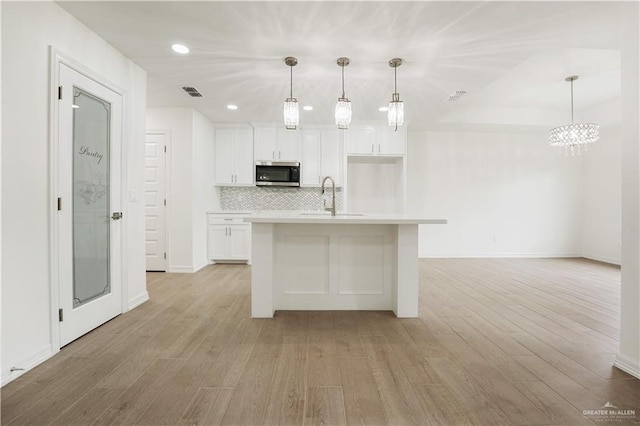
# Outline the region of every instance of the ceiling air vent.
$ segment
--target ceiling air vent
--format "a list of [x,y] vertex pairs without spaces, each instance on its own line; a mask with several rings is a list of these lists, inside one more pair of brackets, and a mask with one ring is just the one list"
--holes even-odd
[[198,98],[202,98],[203,96],[198,90],[197,88],[188,86],[181,86],[181,87],[189,96]]
[[457,100],[466,94],[467,92],[463,90],[456,90],[456,91],[449,95],[446,99],[446,101],[452,102]]

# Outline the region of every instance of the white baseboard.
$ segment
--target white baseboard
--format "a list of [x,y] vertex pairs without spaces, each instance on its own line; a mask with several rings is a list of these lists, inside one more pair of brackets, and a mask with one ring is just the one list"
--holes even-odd
[[207,260],[202,263],[198,265],[194,268],[194,272],[196,272],[208,265],[210,264],[209,260]]
[[420,253],[419,258],[579,258],[583,255],[575,253],[548,253],[532,252],[524,253],[520,252],[514,253],[510,252],[498,253],[493,252],[483,253],[474,253],[453,252],[449,253]]
[[167,272],[172,273],[194,273],[195,271],[194,267],[192,266],[191,266],[170,265]]
[[619,354],[618,353],[615,360],[613,365],[619,369],[635,377],[640,379],[640,364],[636,361],[631,360]]
[[[59,351],[54,351],[52,345],[48,344],[42,349],[27,357],[23,361],[16,362],[12,365],[7,367],[6,370],[3,369],[0,381],[0,386],[4,386],[28,371],[55,355]],[[12,367],[20,370],[11,371]]]
[[149,295],[147,291],[144,291],[144,292],[137,296],[129,300],[128,307],[129,311],[149,300]]
[[587,255],[583,254],[583,257],[587,259],[593,260],[610,264],[620,266],[621,264],[621,260],[612,258],[599,256],[595,255]]

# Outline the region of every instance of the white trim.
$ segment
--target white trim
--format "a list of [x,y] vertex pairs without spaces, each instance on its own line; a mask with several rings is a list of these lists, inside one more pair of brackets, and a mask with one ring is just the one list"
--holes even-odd
[[205,261],[195,266],[194,271],[195,272],[196,272],[209,265],[209,260],[205,260]]
[[[58,227],[57,200],[59,192],[58,171],[58,157],[59,135],[58,128],[59,108],[58,104],[59,66],[63,64],[88,78],[120,95],[122,100],[122,118],[120,160],[121,164],[120,203],[122,210],[126,212],[129,205],[125,190],[128,186],[128,174],[126,168],[126,161],[125,148],[129,143],[129,121],[125,112],[127,106],[126,101],[128,97],[126,90],[109,79],[87,67],[83,64],[50,45],[49,50],[50,75],[49,130],[49,196],[50,202],[49,231],[49,243],[50,323],[50,352],[55,355],[60,349],[60,334],[58,317],[60,284],[59,282]],[[120,251],[121,255],[121,313],[126,312],[128,304],[128,238],[127,226],[122,226]],[[36,363],[25,368],[26,371],[49,357],[45,357]]]
[[640,364],[636,361],[634,361],[620,354],[617,354],[613,364],[613,366],[635,377],[640,379]]
[[3,371],[0,380],[0,386],[4,386],[41,363],[52,357],[59,352],[59,349],[54,349],[54,345],[48,344],[40,350],[27,357],[23,360],[13,364],[15,365],[9,368],[19,368],[22,370],[11,371],[10,370]]
[[590,255],[582,254],[584,258],[614,265],[621,266],[621,260],[618,258],[613,258],[605,257],[594,255]]
[[167,272],[172,273],[194,273],[198,270],[192,266],[172,265],[170,265]]
[[166,148],[165,163],[165,199],[168,201],[165,209],[165,251],[167,255],[165,265],[165,272],[170,272],[171,252],[170,248],[171,246],[171,221],[172,213],[171,190],[171,136],[172,138],[171,130],[167,129],[150,129],[145,131],[145,136],[148,134],[161,134],[165,135]]
[[147,301],[149,300],[149,295],[147,291],[144,291],[144,292],[133,298],[129,300],[128,307],[129,311],[141,305]]
[[550,253],[528,252],[512,252],[494,253],[496,252],[478,253],[452,252],[446,253],[420,253],[419,257],[422,258],[582,258],[582,254],[572,253]]
[[59,262],[58,247],[58,220],[57,207],[58,185],[58,148],[59,144],[58,137],[58,118],[59,108],[57,107],[58,97],[59,69],[60,53],[50,45],[50,88],[49,111],[49,206],[50,213],[49,218],[49,276],[50,298],[50,341],[52,352],[58,352],[60,348],[60,335],[58,319],[56,315],[59,308],[59,273],[58,266]]

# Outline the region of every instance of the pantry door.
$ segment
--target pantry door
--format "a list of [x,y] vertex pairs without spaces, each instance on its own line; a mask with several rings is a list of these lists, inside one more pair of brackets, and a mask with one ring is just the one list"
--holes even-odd
[[145,205],[145,227],[146,271],[167,271],[166,236],[166,152],[168,133],[164,132],[147,132],[145,144],[145,191],[144,195]]
[[58,125],[58,256],[60,346],[63,346],[99,326],[122,312],[122,285],[121,230],[123,219],[121,204],[121,150],[122,128],[122,96],[60,62],[59,68]]

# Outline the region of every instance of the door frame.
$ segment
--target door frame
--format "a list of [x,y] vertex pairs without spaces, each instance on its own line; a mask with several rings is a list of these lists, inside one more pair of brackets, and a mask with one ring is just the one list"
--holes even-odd
[[[59,80],[59,65],[63,64],[99,84],[104,86],[118,94],[122,97],[122,127],[120,157],[121,178],[120,187],[120,204],[126,213],[128,205],[125,190],[128,186],[127,162],[125,153],[128,147],[126,134],[129,124],[125,112],[127,108],[126,101],[128,97],[126,91],[118,85],[52,46],[49,46],[50,66],[49,133],[49,245],[50,260],[49,265],[50,311],[50,331],[52,355],[60,351],[60,328],[58,316],[60,283],[58,266],[60,257],[58,252],[59,236],[59,220],[57,210],[57,200],[59,192],[59,184],[58,180],[59,170],[58,164],[59,144],[58,122],[59,116],[58,90]],[[127,312],[128,288],[128,235],[126,221],[121,228],[120,251],[121,273],[119,278],[121,283],[121,313]]]
[[166,150],[165,161],[165,199],[168,201],[165,209],[165,250],[167,254],[166,263],[166,268],[165,273],[170,272],[171,258],[171,253],[170,249],[171,245],[171,218],[172,214],[171,191],[171,130],[167,129],[145,129],[145,137],[149,134],[161,134],[165,135]]

